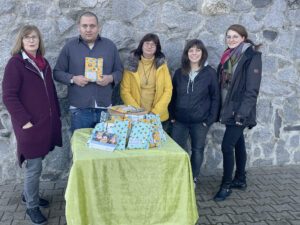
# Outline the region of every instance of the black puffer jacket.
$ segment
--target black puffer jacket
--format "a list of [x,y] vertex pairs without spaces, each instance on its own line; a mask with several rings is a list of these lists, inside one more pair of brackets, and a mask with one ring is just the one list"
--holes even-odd
[[[261,80],[262,66],[261,53],[255,50],[251,47],[249,47],[244,54],[238,63],[233,75],[231,84],[227,93],[225,101],[221,108],[220,115],[220,122],[227,125],[233,125],[239,122],[243,125],[250,128],[256,126],[256,106]],[[219,65],[218,70],[218,76],[220,76],[221,70],[221,65]]]
[[181,69],[177,69],[174,75],[173,80],[173,93],[172,98],[169,109],[171,118],[183,123],[197,123],[204,122],[208,125],[210,125],[217,120],[217,117],[219,109],[220,98],[218,82],[216,72],[213,68],[209,66],[205,66],[198,74],[195,78],[193,83],[189,82],[189,74],[182,74]]

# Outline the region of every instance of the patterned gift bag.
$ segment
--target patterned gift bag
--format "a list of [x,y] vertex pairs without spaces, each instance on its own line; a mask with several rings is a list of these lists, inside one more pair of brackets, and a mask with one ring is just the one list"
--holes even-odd
[[151,124],[142,122],[135,122],[132,127],[131,132],[129,136],[128,146],[128,149],[148,149],[149,147],[149,141],[152,131],[151,133],[152,126],[151,128]]
[[118,137],[117,142],[116,150],[125,150],[126,146],[127,132],[128,134],[129,121],[125,121],[117,120],[114,123],[114,127],[112,128],[115,134],[117,134]]

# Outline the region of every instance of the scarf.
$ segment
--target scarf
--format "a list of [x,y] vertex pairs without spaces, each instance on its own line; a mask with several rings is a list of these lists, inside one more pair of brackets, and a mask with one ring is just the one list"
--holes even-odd
[[233,69],[241,57],[243,53],[244,42],[243,41],[240,45],[233,49],[229,49],[229,48],[224,52],[221,58],[221,77],[220,75],[221,81],[221,87],[224,88],[228,89],[231,82],[232,77],[233,73]]
[[43,56],[39,54],[36,54],[36,57],[35,57],[31,54],[24,50],[25,52],[31,60],[35,61],[34,62],[41,71],[43,71],[44,70],[46,66],[46,62]]

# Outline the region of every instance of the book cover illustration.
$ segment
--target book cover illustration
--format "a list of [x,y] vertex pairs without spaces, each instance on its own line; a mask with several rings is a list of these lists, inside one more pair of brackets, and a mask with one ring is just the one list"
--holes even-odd
[[84,74],[86,78],[88,78],[91,82],[95,82],[102,79],[103,71],[103,58],[96,58],[86,57],[85,60],[85,74]]
[[95,132],[94,132],[92,137],[89,143],[89,147],[95,148],[108,151],[112,151],[115,150],[117,143],[117,137],[115,134],[101,131],[97,131]]

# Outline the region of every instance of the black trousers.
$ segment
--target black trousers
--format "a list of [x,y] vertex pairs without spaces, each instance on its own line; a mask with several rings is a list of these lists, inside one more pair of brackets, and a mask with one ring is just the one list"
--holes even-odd
[[224,135],[222,143],[223,163],[223,175],[222,184],[227,184],[231,182],[232,180],[232,176],[234,168],[234,162],[236,165],[236,176],[242,178],[240,179],[245,179],[245,168],[246,164],[247,156],[245,145],[244,136],[243,132],[245,128],[244,126],[230,125],[226,125],[226,129]]

